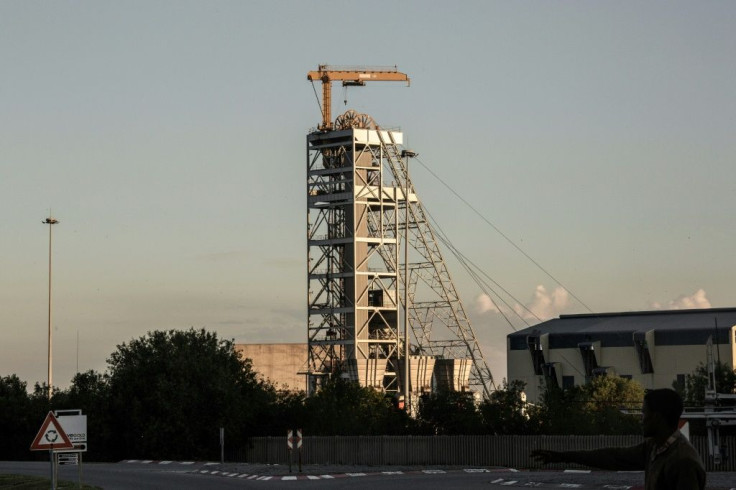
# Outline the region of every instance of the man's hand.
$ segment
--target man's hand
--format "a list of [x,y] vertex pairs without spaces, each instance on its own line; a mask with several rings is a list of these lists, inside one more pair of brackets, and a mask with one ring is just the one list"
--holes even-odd
[[557,451],[543,450],[534,450],[530,453],[530,457],[537,462],[541,462],[542,464],[553,463],[559,463],[565,461],[564,454]]

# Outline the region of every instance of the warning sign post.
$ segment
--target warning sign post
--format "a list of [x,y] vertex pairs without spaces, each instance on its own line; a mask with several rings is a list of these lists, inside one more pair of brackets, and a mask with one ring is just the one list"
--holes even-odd
[[56,418],[52,412],[49,412],[34,440],[31,445],[30,450],[34,451],[43,450],[47,450],[52,451],[56,450],[73,449],[74,446]]
[[31,451],[48,450],[50,455],[51,481],[51,488],[56,490],[55,454],[54,450],[72,449],[74,446],[65,432],[52,412],[49,412],[46,417],[39,430],[30,447]]
[[87,450],[86,415],[81,415],[81,410],[65,410],[57,413],[49,412],[31,445],[30,450],[34,451],[49,450],[51,470],[51,489],[57,489],[56,464],[74,464],[78,466],[80,489],[82,484],[81,465],[81,453]]

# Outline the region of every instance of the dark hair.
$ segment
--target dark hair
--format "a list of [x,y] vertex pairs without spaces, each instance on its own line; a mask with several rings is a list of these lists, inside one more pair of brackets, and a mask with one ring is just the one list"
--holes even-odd
[[682,399],[678,393],[671,389],[664,388],[660,389],[647,390],[644,397],[644,401],[652,412],[660,413],[666,422],[673,430],[677,428],[680,417],[683,411],[683,403]]

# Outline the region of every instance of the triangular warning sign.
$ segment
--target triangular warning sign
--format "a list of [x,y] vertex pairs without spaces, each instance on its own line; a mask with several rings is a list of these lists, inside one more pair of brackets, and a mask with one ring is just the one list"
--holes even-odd
[[29,450],[52,450],[73,449],[74,447],[67,435],[52,412],[49,412],[33,442]]

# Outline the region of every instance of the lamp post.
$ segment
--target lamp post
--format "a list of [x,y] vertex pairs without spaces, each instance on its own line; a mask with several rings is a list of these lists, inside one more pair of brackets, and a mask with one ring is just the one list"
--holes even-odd
[[50,216],[41,223],[49,225],[49,241],[48,264],[48,348],[48,398],[51,400],[53,390],[52,349],[52,226],[59,221]]
[[405,207],[404,254],[404,319],[404,350],[403,354],[404,360],[404,376],[403,390],[405,398],[405,406],[408,413],[411,413],[412,405],[410,390],[410,353],[409,344],[410,340],[409,329],[408,299],[409,279],[409,266],[408,259],[409,237],[410,201],[409,197],[410,189],[409,164],[409,158],[417,157],[417,153],[409,150],[403,150],[401,155],[405,160],[405,187],[404,191]]

